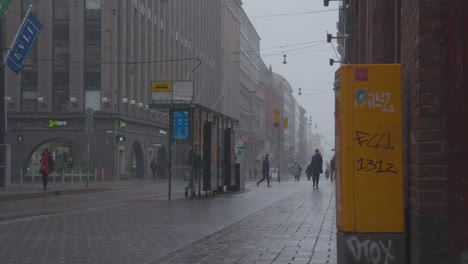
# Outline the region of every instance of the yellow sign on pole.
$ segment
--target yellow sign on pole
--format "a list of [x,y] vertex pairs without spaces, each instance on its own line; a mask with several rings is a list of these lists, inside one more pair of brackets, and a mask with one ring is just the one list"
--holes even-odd
[[153,94],[154,93],[170,93],[172,92],[173,84],[172,82],[152,82],[151,85]]
[[279,126],[280,122],[280,113],[279,109],[274,109],[274,123],[275,127],[278,126]]
[[335,91],[336,135],[336,152],[335,161],[337,172],[336,176],[337,224],[339,230],[343,232],[373,233],[392,232],[404,232],[402,131],[401,99],[401,65],[344,65],[336,73]]
[[285,121],[283,121],[284,129],[286,129],[288,128],[288,120],[289,122],[288,118],[284,118],[283,120]]

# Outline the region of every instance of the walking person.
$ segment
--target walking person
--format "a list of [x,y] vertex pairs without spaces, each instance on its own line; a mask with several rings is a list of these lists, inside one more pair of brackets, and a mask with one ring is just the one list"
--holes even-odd
[[270,155],[266,154],[262,164],[262,174],[263,178],[259,181],[257,183],[257,187],[259,187],[259,184],[265,180],[266,178],[268,187],[272,187],[270,185],[269,172],[270,168],[269,163],[269,156]]
[[39,170],[39,171],[42,175],[43,186],[43,190],[47,190],[48,180],[48,176],[53,170],[54,165],[53,160],[47,148],[45,148],[42,153],[41,156],[41,161],[40,159],[41,166]]
[[310,181],[312,176],[312,173],[311,166],[309,163],[306,169],[306,172],[307,180]]
[[300,181],[300,177],[302,170],[301,166],[299,165],[301,164],[297,164],[295,171],[295,179],[296,181]]
[[335,154],[330,162],[330,169],[331,171],[330,176],[332,183],[333,181],[334,176],[335,172],[334,174],[335,170]]
[[158,165],[155,159],[153,158],[150,164],[151,171],[152,171],[153,180],[154,182],[156,178],[156,174],[158,166]]
[[313,187],[317,187],[318,189],[319,177],[319,176],[322,172],[323,174],[323,160],[319,150],[317,148],[315,151],[315,155],[313,156],[310,164],[312,172]]

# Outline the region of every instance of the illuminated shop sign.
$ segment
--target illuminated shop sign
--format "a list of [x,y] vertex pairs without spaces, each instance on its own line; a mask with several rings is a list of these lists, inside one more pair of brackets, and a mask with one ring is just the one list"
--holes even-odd
[[63,127],[68,125],[68,122],[67,121],[53,120],[49,120],[49,124],[48,127],[50,128],[59,127]]

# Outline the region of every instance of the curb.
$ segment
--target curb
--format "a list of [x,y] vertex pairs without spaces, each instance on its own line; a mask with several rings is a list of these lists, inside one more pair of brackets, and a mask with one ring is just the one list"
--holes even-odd
[[112,188],[90,188],[88,189],[76,189],[62,190],[48,191],[33,193],[24,193],[20,194],[4,195],[5,196],[0,195],[0,201],[6,201],[23,200],[37,198],[48,197],[62,195],[68,195],[86,193],[102,192],[105,191],[116,190]]

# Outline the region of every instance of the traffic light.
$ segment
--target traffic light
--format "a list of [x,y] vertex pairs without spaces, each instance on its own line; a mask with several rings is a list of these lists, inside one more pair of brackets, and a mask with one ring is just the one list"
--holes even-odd
[[327,34],[327,42],[330,43],[331,43],[332,38],[332,34]]
[[327,6],[328,8],[330,0],[324,0],[324,6]]
[[22,135],[18,135],[17,138],[17,144],[22,144],[23,142],[23,136]]
[[329,59],[329,62],[330,66],[333,66],[334,62],[334,59]]

